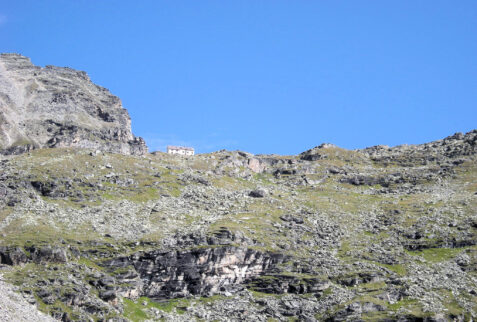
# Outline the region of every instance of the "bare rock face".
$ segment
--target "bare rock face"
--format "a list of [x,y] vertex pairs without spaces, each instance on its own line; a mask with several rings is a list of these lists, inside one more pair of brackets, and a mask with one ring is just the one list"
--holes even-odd
[[43,68],[32,64],[29,58],[16,54],[0,54],[0,154],[17,154],[38,148],[61,147],[74,147],[96,149],[107,152],[138,155],[146,153],[147,148],[143,139],[133,135],[131,131],[131,122],[127,110],[123,108],[120,99],[112,94],[106,89],[93,84],[85,72],[63,67],[47,66]]
[[156,299],[166,299],[196,295],[206,296],[215,294],[222,290],[233,291],[234,286],[236,286],[272,270],[287,257],[278,253],[263,253],[249,248],[230,246],[212,248],[197,248],[190,251],[170,251],[166,252],[156,251],[135,254],[131,256],[118,258],[113,260],[104,262],[105,266],[113,270],[129,268],[127,273],[117,276],[121,284],[126,285],[132,282],[131,277],[135,278],[139,275],[141,279],[139,291],[135,293],[128,289],[122,291],[126,294],[139,294]]

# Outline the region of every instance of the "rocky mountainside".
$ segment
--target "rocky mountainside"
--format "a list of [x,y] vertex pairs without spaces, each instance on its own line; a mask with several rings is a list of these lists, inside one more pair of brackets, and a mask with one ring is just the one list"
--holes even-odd
[[71,147],[86,148],[118,153],[139,155],[147,152],[147,148],[142,138],[134,137],[131,131],[130,120],[128,113],[122,106],[119,98],[113,95],[106,89],[92,83],[86,73],[68,68],[49,66],[43,68],[33,65],[29,58],[15,54],[0,54],[0,154],[16,154],[37,148],[58,147]]
[[389,148],[380,146],[352,152],[326,143],[296,156],[254,155],[248,153],[223,151],[191,157],[181,157],[158,153],[133,156],[71,148],[39,149],[15,156],[4,156],[0,163],[0,259],[10,269],[4,273],[5,280],[15,285],[26,300],[59,320],[157,320],[184,321],[192,320],[249,321],[286,320],[325,321],[469,321],[477,316],[477,134],[475,130],[466,134],[458,134],[429,144]]
[[[68,321],[435,321],[474,321],[477,316],[477,130],[425,144],[393,147],[377,146],[352,152],[330,144],[323,144],[295,156],[255,155],[239,151],[223,151],[186,157],[157,153],[136,155],[132,136],[124,140],[106,136],[108,126],[123,120],[129,126],[126,112],[117,105],[109,110],[114,122],[99,121],[95,113],[86,115],[97,129],[78,126],[74,132],[81,138],[76,143],[68,140],[71,132],[60,132],[58,144],[40,143],[43,120],[59,116],[49,116],[45,105],[44,117],[32,120],[25,113],[15,117],[30,121],[22,127],[10,127],[4,122],[3,133],[19,133],[36,142],[20,154],[0,155],[0,272],[3,277],[0,293],[0,317],[25,316],[5,309],[2,303],[18,310],[26,301],[57,320]],[[38,77],[49,70],[33,67],[24,57],[2,57],[2,67],[10,59],[16,67],[25,64],[27,74],[38,68]],[[81,86],[92,86],[91,100],[98,101],[108,95],[86,80]],[[68,69],[59,69],[64,73],[73,79],[80,76]],[[11,295],[14,289],[22,300],[17,304]],[[1,98],[13,101],[13,89]],[[49,90],[43,89],[41,97],[49,97]],[[75,123],[80,116],[70,116]],[[10,120],[14,111],[8,110]]]

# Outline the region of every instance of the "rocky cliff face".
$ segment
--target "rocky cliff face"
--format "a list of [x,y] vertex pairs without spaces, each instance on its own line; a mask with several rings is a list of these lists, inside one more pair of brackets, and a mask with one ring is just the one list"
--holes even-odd
[[[126,274],[117,276],[120,282],[131,283],[132,277],[139,277],[139,282],[133,292],[152,299],[161,300],[195,296],[210,296],[221,292],[234,291],[240,285],[270,271],[283,261],[284,256],[280,254],[270,254],[242,247],[228,246],[209,248],[199,248],[189,251],[155,251],[135,254],[127,257],[122,257],[105,262],[104,265],[110,270],[127,269]],[[125,294],[131,294],[131,288],[126,288]]]
[[148,152],[143,139],[134,136],[131,131],[130,120],[128,113],[122,106],[119,98],[113,95],[106,89],[92,83],[86,73],[68,68],[49,66],[43,68],[33,65],[27,57],[15,54],[0,54],[0,153],[7,154],[15,154],[37,148],[54,147],[71,147],[86,148],[118,153],[139,155]]

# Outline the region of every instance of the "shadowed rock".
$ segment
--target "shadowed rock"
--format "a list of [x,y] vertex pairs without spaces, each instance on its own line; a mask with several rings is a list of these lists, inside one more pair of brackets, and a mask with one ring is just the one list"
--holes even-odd
[[192,295],[211,295],[229,288],[243,283],[272,269],[284,260],[286,256],[279,254],[263,253],[252,249],[229,246],[212,248],[199,248],[191,251],[151,252],[124,257],[106,262],[105,265],[114,270],[132,266],[141,278],[142,282],[141,294],[150,298],[163,299],[181,297]]

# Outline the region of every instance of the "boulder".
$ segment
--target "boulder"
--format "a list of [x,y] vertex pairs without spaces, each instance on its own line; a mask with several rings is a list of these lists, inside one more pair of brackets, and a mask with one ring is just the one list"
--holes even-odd
[[268,194],[268,193],[265,189],[261,188],[253,190],[249,193],[250,198],[251,197],[256,198],[263,198],[267,196]]
[[18,247],[7,247],[4,246],[0,247],[0,264],[13,265],[15,265],[24,264],[28,262],[28,258],[25,252],[22,248]]

